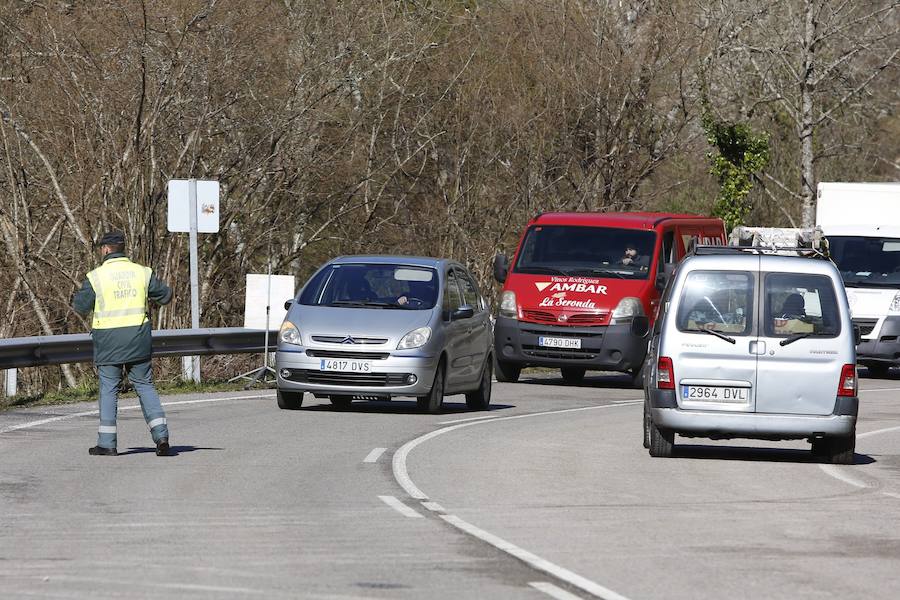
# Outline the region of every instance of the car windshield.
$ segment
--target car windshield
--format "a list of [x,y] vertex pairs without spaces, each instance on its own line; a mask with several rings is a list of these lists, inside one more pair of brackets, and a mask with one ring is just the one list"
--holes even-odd
[[526,273],[646,279],[648,275],[655,243],[656,234],[652,231],[599,227],[548,225],[536,225],[528,229],[514,269],[515,273]]
[[351,308],[425,310],[434,308],[438,295],[437,273],[432,268],[392,264],[355,264],[333,264],[319,271],[305,286],[299,298],[299,304]]
[[850,236],[828,236],[830,256],[840,270],[845,285],[852,287],[900,287],[900,239],[894,238]]

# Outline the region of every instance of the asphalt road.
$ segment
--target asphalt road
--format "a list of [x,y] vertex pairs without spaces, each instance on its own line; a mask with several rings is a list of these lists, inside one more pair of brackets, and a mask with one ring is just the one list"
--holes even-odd
[[121,402],[118,458],[87,455],[96,435],[96,408],[88,404],[0,413],[0,597],[7,598],[568,598],[720,600],[724,598],[898,598],[900,586],[900,380],[863,379],[856,463],[852,466],[821,465],[812,461],[805,443],[679,440],[677,458],[651,458],[641,446],[641,392],[625,388],[625,378],[598,376],[576,387],[551,378],[495,385],[492,411],[468,413],[460,396],[450,397],[443,415],[418,415],[414,402],[360,403],[344,413],[316,400],[298,411],[278,411],[271,391],[165,398],[176,457],[156,457],[135,401]]

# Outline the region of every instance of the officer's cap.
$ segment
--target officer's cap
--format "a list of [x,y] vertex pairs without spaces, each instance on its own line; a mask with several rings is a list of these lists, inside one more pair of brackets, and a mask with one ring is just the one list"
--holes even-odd
[[117,231],[110,231],[103,234],[97,244],[98,246],[109,245],[123,245],[125,242],[125,238],[124,233]]

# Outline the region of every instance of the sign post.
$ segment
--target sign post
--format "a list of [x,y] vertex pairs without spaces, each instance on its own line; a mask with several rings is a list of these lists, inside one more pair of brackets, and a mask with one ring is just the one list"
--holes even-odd
[[5,374],[5,395],[9,397],[15,396],[17,392],[17,371],[14,367],[10,369],[6,369]]
[[[189,180],[170,180],[168,186],[168,231],[173,232],[189,232],[191,310],[191,329],[200,328],[200,318],[198,260],[198,233],[216,233],[219,229],[219,185],[217,181]],[[200,383],[200,360],[198,355],[182,358],[183,379]]]

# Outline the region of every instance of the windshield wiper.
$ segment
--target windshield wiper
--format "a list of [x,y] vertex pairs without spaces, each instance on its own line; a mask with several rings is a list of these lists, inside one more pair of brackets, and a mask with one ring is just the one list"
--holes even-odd
[[524,267],[518,267],[517,272],[527,273],[532,272],[554,274],[566,276],[570,276],[569,273],[561,269],[555,267],[535,266],[528,266]]
[[814,333],[810,332],[795,334],[789,337],[784,339],[779,342],[780,346],[785,346],[796,341],[815,335]]
[[328,306],[364,307],[387,308],[402,308],[398,305],[384,302],[362,301],[339,300],[330,303]]
[[[627,279],[626,274],[620,271],[612,269],[596,268],[592,268],[588,270],[592,274],[606,274],[614,276],[623,279]],[[628,271],[629,275],[632,271]]]
[[736,344],[736,340],[734,338],[712,329],[700,328],[698,331],[716,336],[732,344]]

